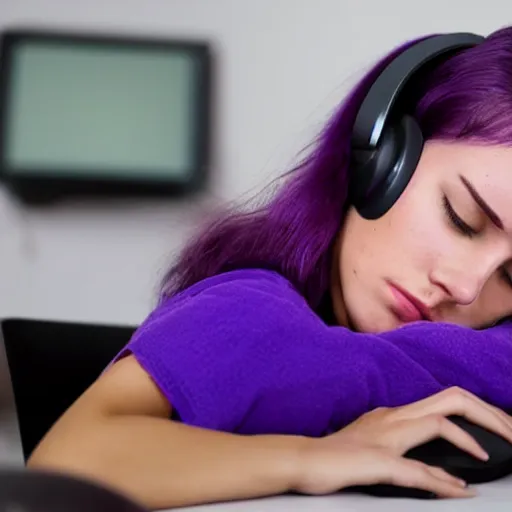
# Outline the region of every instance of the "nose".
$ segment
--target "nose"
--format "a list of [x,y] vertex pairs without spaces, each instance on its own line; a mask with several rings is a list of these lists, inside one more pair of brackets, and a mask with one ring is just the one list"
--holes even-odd
[[496,268],[495,262],[481,262],[475,266],[474,262],[463,263],[459,261],[458,265],[444,266],[439,266],[431,272],[430,281],[435,285],[443,290],[449,300],[461,305],[468,305],[475,301],[481,292],[483,287]]

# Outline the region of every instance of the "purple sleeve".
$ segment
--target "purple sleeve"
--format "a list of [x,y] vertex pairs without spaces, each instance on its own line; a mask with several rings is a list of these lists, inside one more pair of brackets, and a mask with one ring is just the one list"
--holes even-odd
[[323,389],[318,389],[316,396],[324,396],[333,393],[334,417],[331,421],[331,432],[350,423],[366,412],[378,407],[395,407],[418,401],[450,387],[457,386],[471,392],[487,402],[504,410],[512,411],[512,326],[510,322],[484,330],[477,330],[446,323],[417,322],[409,324],[399,329],[378,334],[353,333],[342,327],[331,328],[325,337],[331,339],[331,347],[325,346],[309,357],[309,364],[323,379]]
[[428,371],[431,376],[444,387],[458,386],[471,392],[488,402],[503,409],[512,410],[512,322],[508,320],[496,326],[481,330],[476,330],[452,324],[420,322],[409,324],[397,330],[380,336],[410,358],[411,362]]
[[278,296],[273,282],[240,279],[222,283],[207,288],[176,303],[163,304],[140,326],[127,346],[115,360],[131,352],[156,383],[183,423],[219,430],[235,431],[254,401],[260,388],[266,385],[265,379],[273,377],[273,372],[262,372],[258,369],[265,365],[269,355],[267,348],[279,339],[279,326],[282,322],[286,300]]
[[381,334],[354,333],[343,327],[327,327],[311,312],[302,298],[283,279],[233,279],[206,287],[180,301],[161,305],[139,328],[122,354],[132,352],[169,401],[184,423],[231,432],[284,432],[317,435],[340,428],[374,407],[403,405],[426,397],[447,387],[459,386],[504,409],[512,409],[512,329],[510,323],[479,331],[454,325],[418,322]]

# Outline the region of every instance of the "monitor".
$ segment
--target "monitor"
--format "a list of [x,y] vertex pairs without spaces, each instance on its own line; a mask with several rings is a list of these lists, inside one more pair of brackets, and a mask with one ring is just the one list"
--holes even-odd
[[30,30],[9,30],[3,33],[0,59],[0,178],[4,183],[32,193],[82,191],[116,193],[186,193],[201,187],[206,180],[209,152],[211,80],[211,50],[208,42],[163,40]]

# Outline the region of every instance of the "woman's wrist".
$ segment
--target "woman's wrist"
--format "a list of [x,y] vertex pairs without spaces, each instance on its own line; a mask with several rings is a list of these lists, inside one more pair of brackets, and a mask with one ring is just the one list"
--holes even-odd
[[310,454],[314,451],[314,447],[319,443],[319,439],[303,436],[293,436],[289,451],[287,457],[287,487],[286,492],[302,492],[307,479],[308,469],[311,459]]

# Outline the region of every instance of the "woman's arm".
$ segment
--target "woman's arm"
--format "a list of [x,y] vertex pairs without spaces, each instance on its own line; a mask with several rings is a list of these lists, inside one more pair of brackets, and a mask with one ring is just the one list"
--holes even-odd
[[345,328],[339,327],[329,329],[324,338],[332,342],[324,345],[323,352],[318,360],[310,360],[329,382],[328,391],[336,402],[333,424],[333,428],[340,428],[350,423],[364,413],[377,407],[396,407],[418,401],[451,387],[457,387],[467,390],[488,403],[508,412],[512,412],[512,326],[510,322],[483,330],[478,330],[446,323],[416,322],[394,330],[376,334],[352,332]]
[[502,409],[512,411],[512,321],[507,321],[499,325],[485,329],[477,330],[452,324],[423,322],[408,325],[395,331],[381,335],[383,339],[410,359],[410,366],[417,365],[425,370],[438,382],[445,387],[457,386],[466,389],[486,401]]
[[291,490],[299,493],[317,495],[335,492],[346,487],[381,483],[408,486],[432,492],[441,497],[466,497],[473,494],[464,489],[463,482],[442,471],[402,457],[405,451],[432,438],[441,436],[477,457],[485,455],[475,442],[462,431],[457,431],[444,416],[456,413],[473,417],[482,425],[511,439],[510,421],[469,395],[462,400],[461,390],[454,389],[404,408],[375,411],[366,415],[349,428],[320,439],[277,435],[243,436],[184,426],[169,420],[170,407],[145,372],[131,356],[112,367],[79,399],[57,423],[38,447],[30,459],[29,466],[33,468],[47,468],[94,480],[134,499],[150,509],[157,509],[271,495]]
[[164,304],[139,328],[124,352],[132,352],[185,424],[212,430],[249,434],[278,433],[317,436],[341,428],[368,411],[381,406],[394,407],[414,402],[453,386],[464,388],[497,407],[512,410],[512,327],[510,323],[479,331],[457,325],[416,322],[395,330],[378,334],[353,332],[343,327],[327,327],[309,308],[303,299],[283,279],[272,278],[234,279],[199,292],[180,303]]
[[[177,311],[165,312],[141,327],[129,346],[144,362],[145,372],[130,355],[115,364],[70,408],[45,437],[29,460],[29,467],[46,467],[73,472],[107,483],[153,509],[283,493],[295,487],[304,445],[312,442],[299,433],[325,427],[332,414],[330,429],[337,430],[375,407],[401,405],[413,402],[452,386],[461,387],[500,407],[511,405],[512,346],[510,325],[479,331],[453,326],[421,323],[379,335],[354,333],[342,328],[326,329],[313,317],[292,309],[287,301],[279,301],[252,291],[242,301],[233,293],[198,298]],[[283,421],[294,420],[288,427],[298,435],[264,435],[244,436],[229,434],[248,418],[248,411],[257,415],[267,432],[283,431]],[[192,427],[170,421],[171,403],[187,422],[204,428]],[[235,313],[239,323],[225,321]],[[280,397],[277,417],[275,390]],[[274,427],[270,420],[274,417],[280,421]],[[252,372],[245,366],[250,360]],[[290,387],[291,394],[281,393]]]
[[186,426],[169,420],[171,408],[156,386],[131,355],[111,367],[60,419],[41,442],[28,461],[28,467],[62,471],[95,480],[129,496],[150,509],[155,509],[234,499],[241,499],[282,493],[292,489],[298,469],[297,458],[304,439],[297,436],[242,436]]

